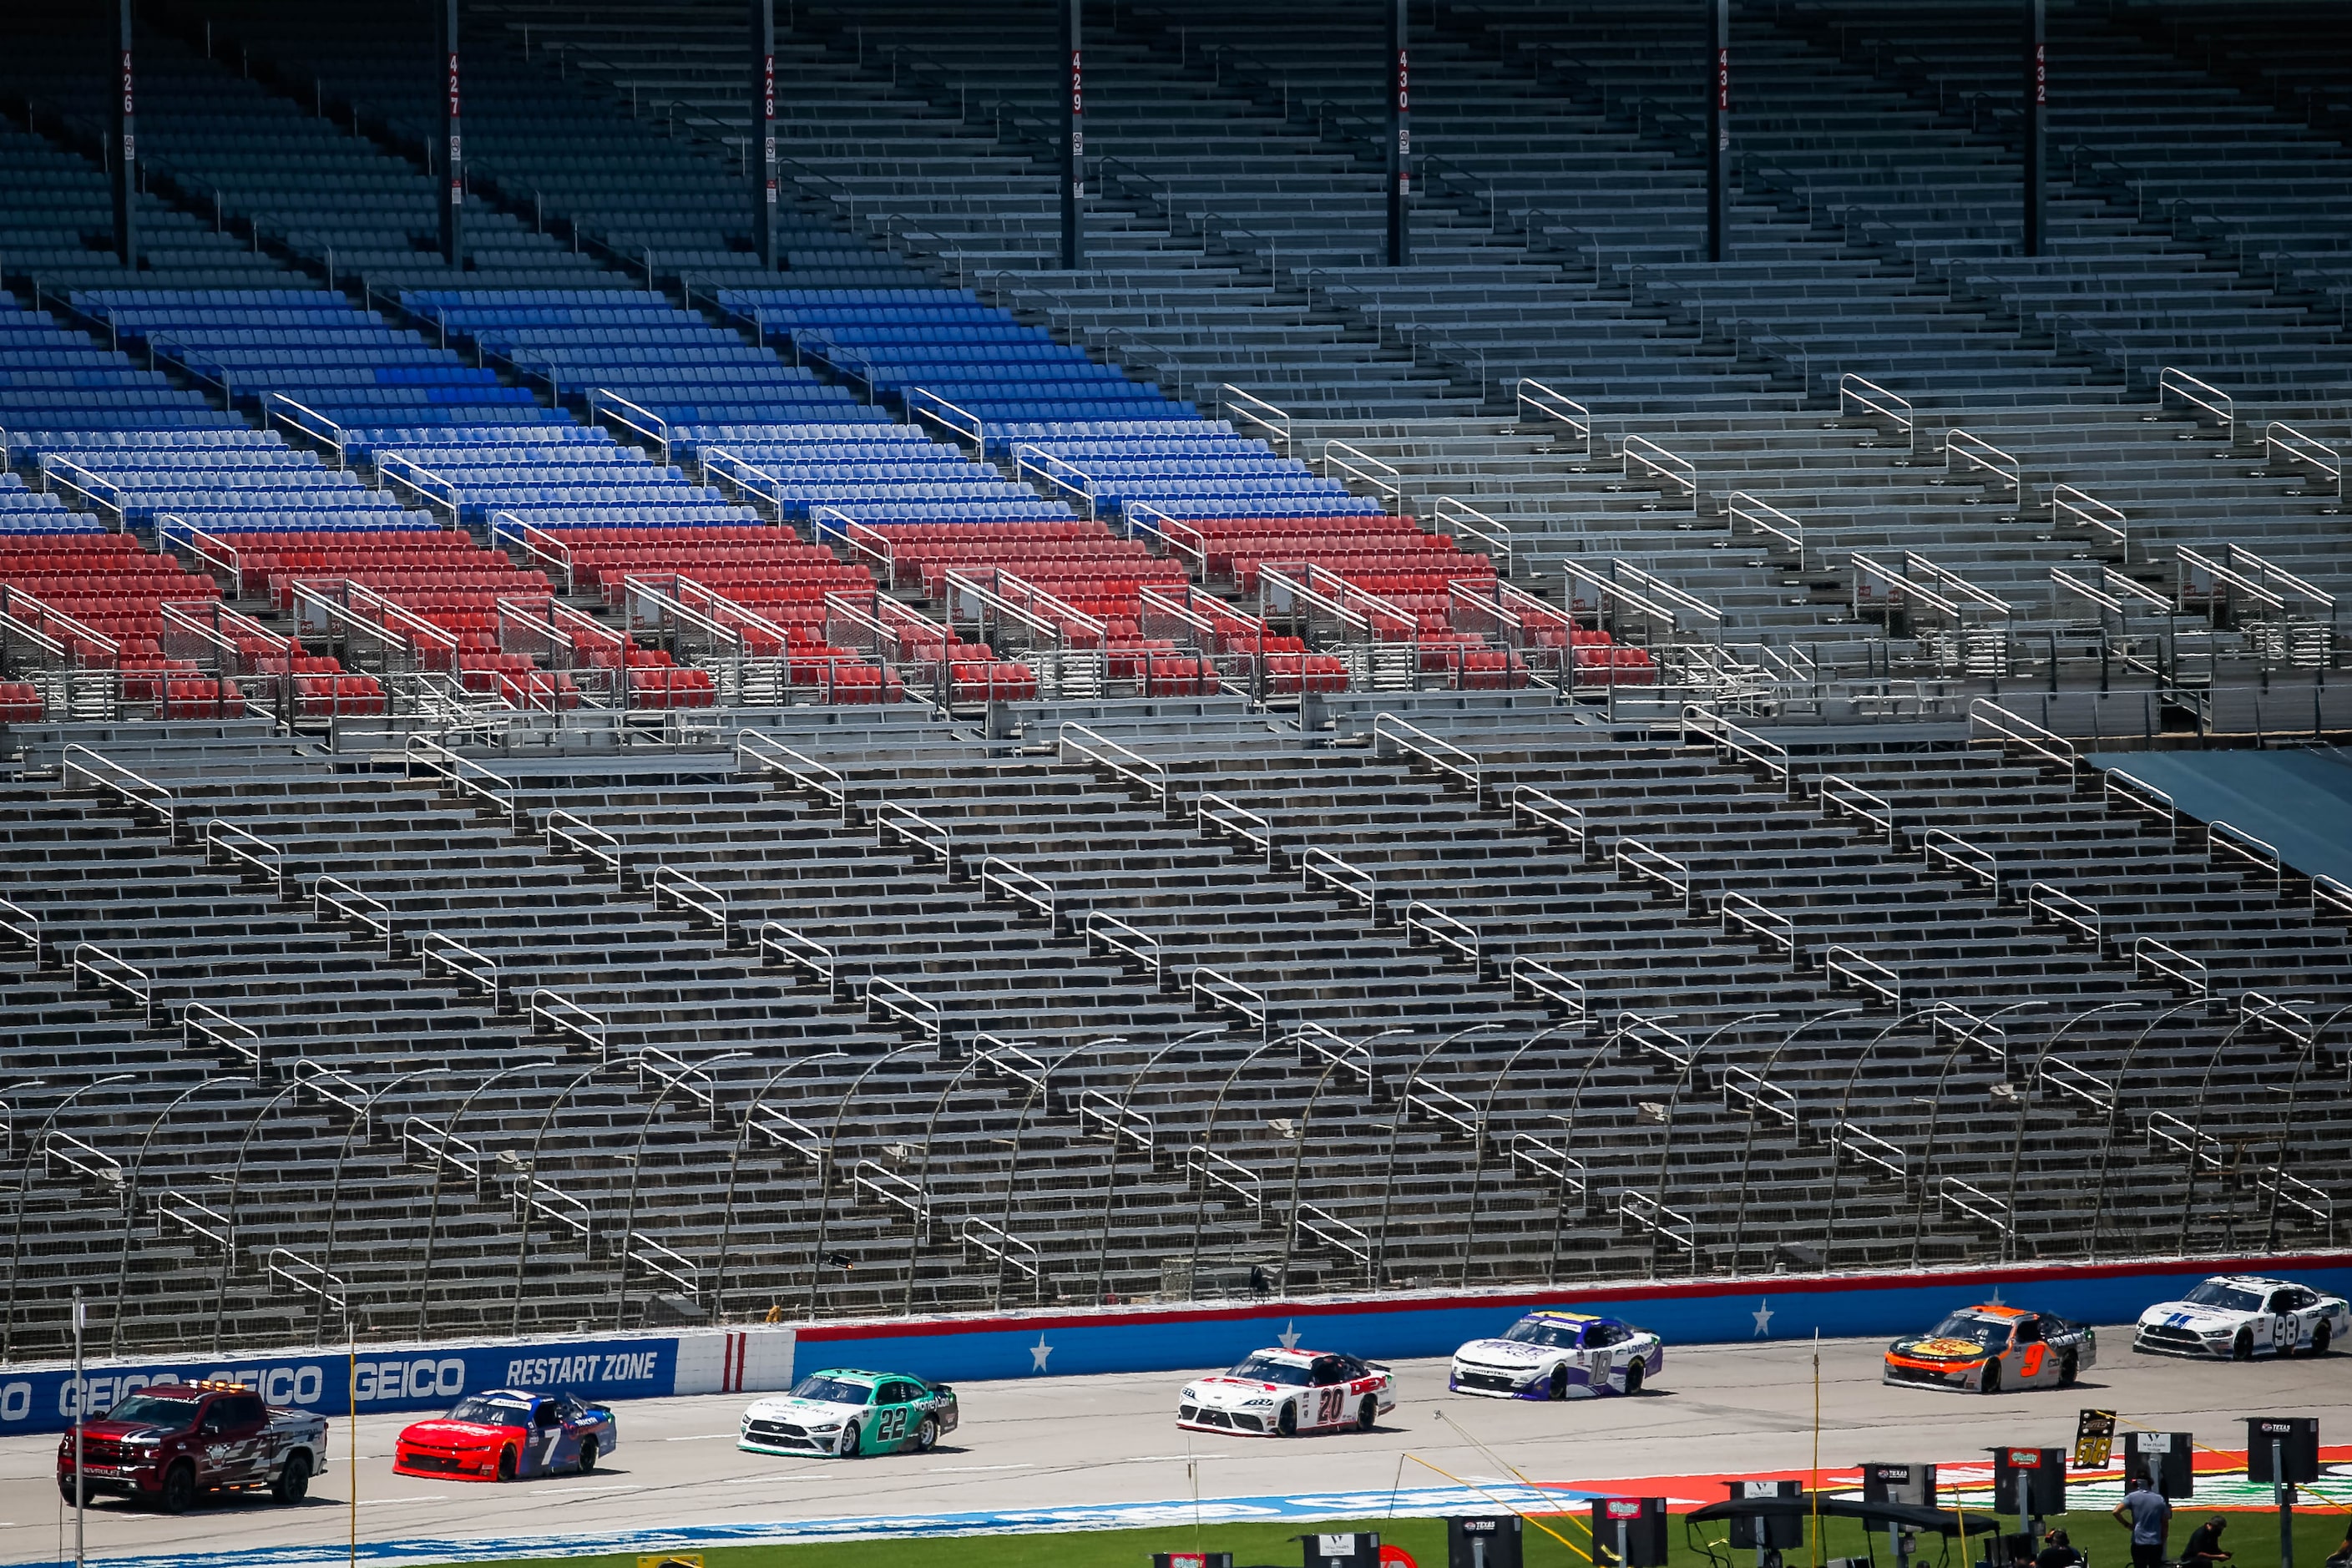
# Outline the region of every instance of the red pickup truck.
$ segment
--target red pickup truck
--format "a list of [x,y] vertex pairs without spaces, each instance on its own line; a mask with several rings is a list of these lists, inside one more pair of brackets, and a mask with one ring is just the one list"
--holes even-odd
[[[327,1421],[312,1413],[266,1405],[258,1393],[241,1384],[208,1381],[150,1386],[124,1397],[102,1416],[83,1424],[82,1485],[85,1499],[116,1495],[156,1502],[165,1512],[182,1513],[206,1490],[266,1486],[279,1502],[297,1503],[306,1495],[310,1479],[327,1469]],[[69,1431],[58,1447],[57,1474],[60,1493],[69,1506],[77,1500],[73,1436]]]

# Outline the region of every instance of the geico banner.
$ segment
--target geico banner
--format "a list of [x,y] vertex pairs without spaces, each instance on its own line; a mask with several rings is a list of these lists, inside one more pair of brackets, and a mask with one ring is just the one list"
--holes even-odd
[[140,1388],[157,1384],[204,1378],[235,1380],[257,1389],[267,1403],[331,1415],[442,1409],[465,1394],[493,1388],[560,1389],[596,1400],[777,1388],[790,1383],[793,1337],[791,1329],[756,1329],[601,1340],[559,1340],[327,1351],[279,1352],[237,1358],[89,1363],[79,1384],[68,1367],[0,1370],[0,1434],[64,1430],[80,1409],[95,1415]]

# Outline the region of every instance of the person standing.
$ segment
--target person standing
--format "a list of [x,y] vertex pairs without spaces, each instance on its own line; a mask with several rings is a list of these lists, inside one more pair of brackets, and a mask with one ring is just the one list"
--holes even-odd
[[2161,1568],[2172,1510],[2171,1505],[2144,1476],[2135,1479],[2114,1512],[2115,1520],[2131,1529],[2131,1551],[2134,1568]]

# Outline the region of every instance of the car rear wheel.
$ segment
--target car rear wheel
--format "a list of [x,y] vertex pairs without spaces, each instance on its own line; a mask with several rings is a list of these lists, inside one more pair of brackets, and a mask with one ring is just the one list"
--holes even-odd
[[2060,1386],[2072,1386],[2075,1382],[2078,1370],[2078,1353],[2070,1350],[2063,1354],[2060,1366],[2058,1383]]
[[306,1498],[310,1473],[310,1457],[304,1452],[289,1455],[270,1489],[273,1498],[281,1504],[298,1504]]
[[1279,1436],[1288,1437],[1296,1436],[1298,1423],[1297,1406],[1286,1403],[1281,1408],[1276,1423],[1276,1429]]
[[1379,1415],[1376,1396],[1367,1394],[1362,1400],[1360,1407],[1357,1423],[1360,1430],[1369,1432],[1375,1429]]
[[516,1449],[509,1447],[501,1448],[497,1461],[496,1471],[497,1479],[502,1482],[514,1480],[516,1477],[518,1461]]
[[593,1436],[583,1440],[580,1448],[578,1464],[579,1473],[584,1476],[593,1473],[599,1457],[598,1443]]
[[194,1470],[192,1463],[183,1460],[171,1467],[163,1479],[160,1500],[163,1510],[168,1514],[183,1514],[194,1505],[197,1493]]
[[918,1426],[914,1439],[914,1449],[919,1453],[929,1453],[936,1445],[940,1433],[939,1423],[934,1416],[926,1415]]
[[2326,1356],[2329,1348],[2332,1331],[2330,1323],[2323,1320],[2315,1328],[2311,1345],[2307,1353],[2314,1357]]
[[845,1425],[837,1450],[838,1457],[850,1458],[857,1457],[860,1452],[861,1429],[858,1422],[851,1421]]
[[1637,1396],[1642,1391],[1646,1363],[1637,1358],[1629,1363],[1625,1373],[1624,1391],[1627,1396]]

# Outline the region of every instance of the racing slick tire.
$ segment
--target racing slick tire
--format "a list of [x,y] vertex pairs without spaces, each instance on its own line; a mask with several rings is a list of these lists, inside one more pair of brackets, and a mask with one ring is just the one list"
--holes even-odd
[[2251,1329],[2241,1329],[2232,1342],[2231,1356],[2233,1361],[2249,1362],[2254,1358]]
[[167,1514],[181,1514],[194,1506],[198,1494],[194,1465],[184,1459],[173,1465],[163,1479],[159,1498],[161,1510]]
[[1368,1432],[1375,1430],[1378,1419],[1378,1404],[1375,1396],[1368,1394],[1363,1399],[1360,1407],[1357,1425],[1360,1431]]
[[306,1498],[310,1476],[310,1455],[299,1451],[289,1456],[277,1477],[270,1484],[270,1494],[279,1504],[299,1504]]
[[1565,1364],[1555,1368],[1551,1373],[1548,1384],[1548,1398],[1553,1402],[1562,1401],[1567,1397],[1568,1373]]
[[503,1482],[513,1481],[516,1478],[518,1464],[517,1452],[512,1447],[501,1448],[496,1466],[496,1476],[498,1480]]
[[836,1451],[837,1458],[857,1458],[861,1451],[861,1429],[858,1423],[853,1420],[845,1425]]
[[1642,1391],[1646,1363],[1637,1358],[1629,1363],[1625,1375],[1624,1394],[1629,1397],[1637,1396]]
[[936,1447],[940,1433],[939,1422],[934,1416],[926,1415],[919,1424],[914,1436],[913,1447],[917,1453],[929,1453]]
[[2064,1353],[2062,1359],[2057,1381],[2060,1387],[2073,1386],[2076,1380],[2078,1370],[2078,1353],[2070,1350]]
[[2332,1325],[2324,1320],[2315,1327],[2311,1346],[2305,1353],[2312,1357],[2325,1356],[2328,1352],[2332,1335]]
[[1995,1394],[2000,1392],[2002,1379],[2001,1363],[1997,1357],[1987,1360],[1981,1380],[1979,1392],[1988,1395]]
[[1283,1437],[1291,1437],[1297,1435],[1297,1413],[1295,1405],[1284,1404],[1276,1420],[1276,1433]]
[[593,1472],[599,1457],[597,1441],[593,1436],[583,1439],[578,1458],[578,1474],[587,1476]]

